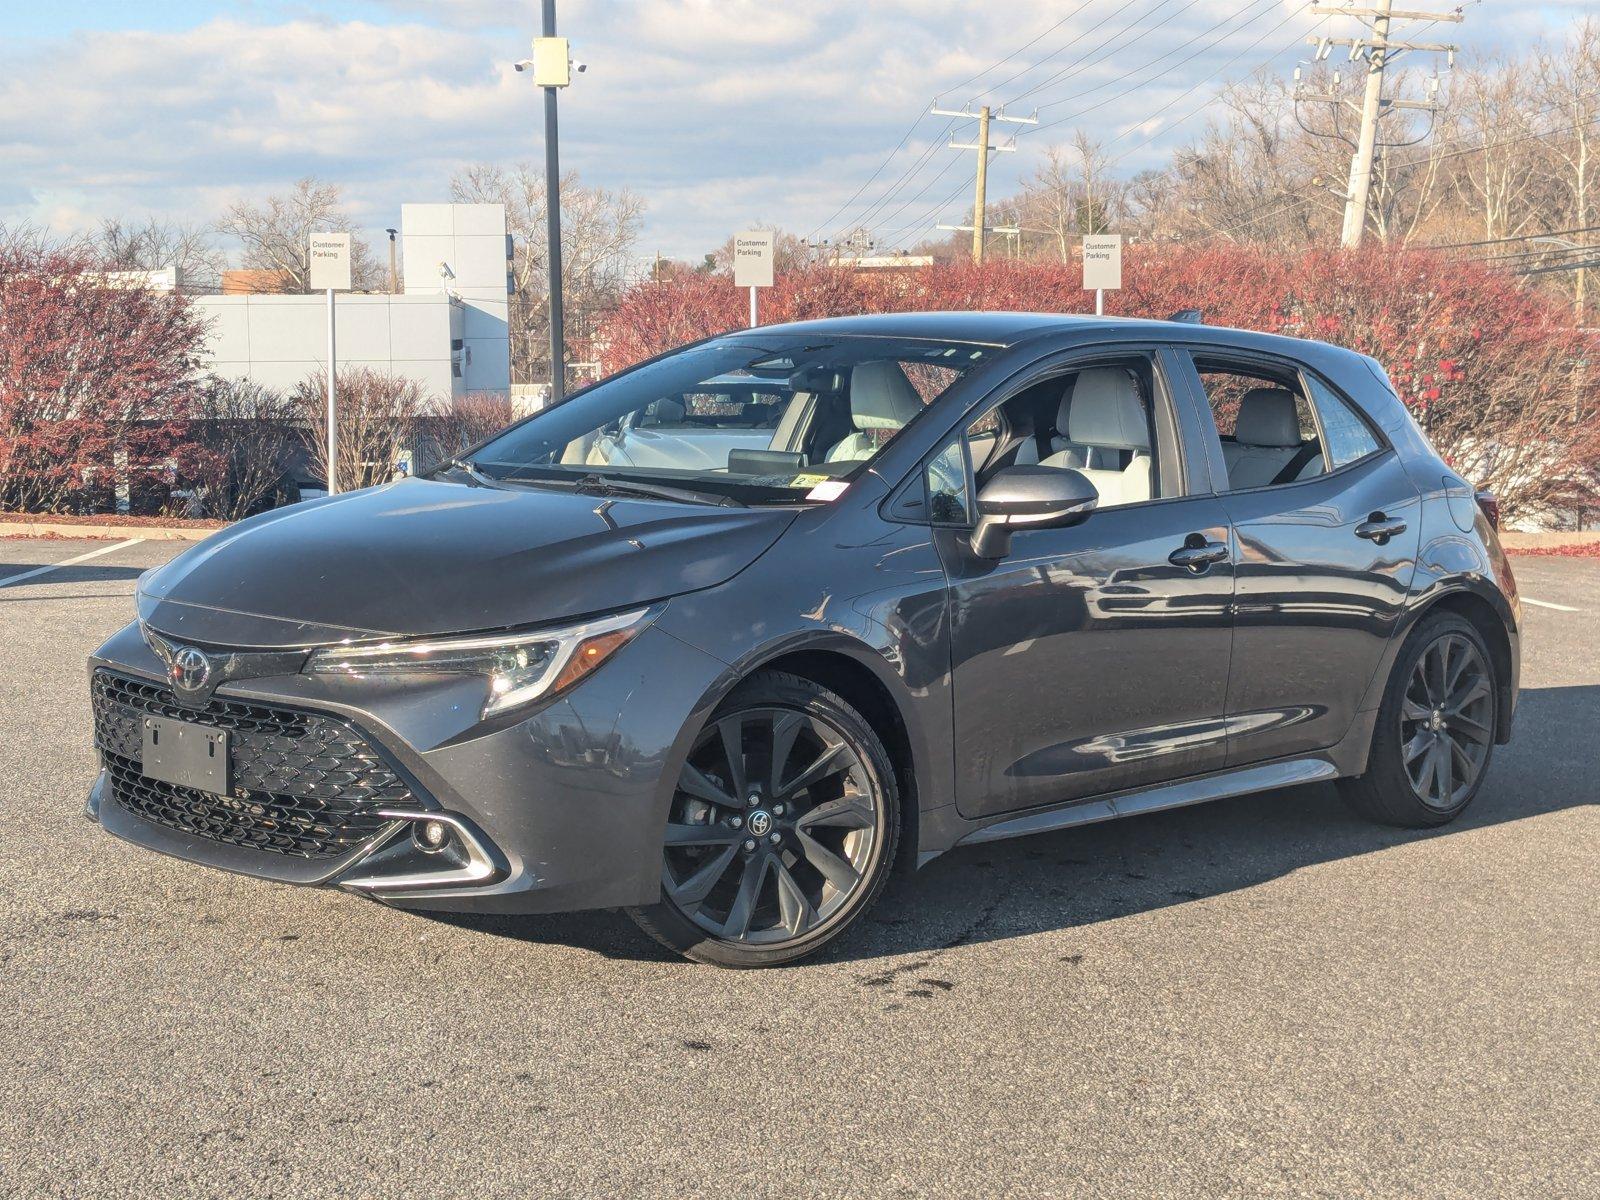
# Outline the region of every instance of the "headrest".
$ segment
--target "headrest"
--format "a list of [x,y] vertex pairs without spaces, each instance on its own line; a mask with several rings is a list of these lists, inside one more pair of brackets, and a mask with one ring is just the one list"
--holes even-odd
[[852,369],[850,385],[850,404],[853,423],[858,430],[881,429],[898,430],[908,424],[924,407],[920,397],[896,361],[887,359],[860,363]]
[[1235,426],[1234,439],[1236,443],[1254,446],[1282,448],[1300,446],[1302,442],[1295,395],[1285,389],[1262,387],[1247,391],[1241,401]]
[[1090,368],[1079,373],[1071,395],[1067,416],[1067,436],[1070,441],[1084,445],[1120,449],[1147,450],[1151,447],[1147,418],[1137,382],[1131,372],[1123,368]]

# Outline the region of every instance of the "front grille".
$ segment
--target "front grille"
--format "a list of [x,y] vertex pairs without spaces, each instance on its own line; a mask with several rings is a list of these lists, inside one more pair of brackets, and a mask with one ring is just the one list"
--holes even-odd
[[[154,823],[229,845],[310,859],[341,858],[382,831],[390,822],[377,815],[378,808],[418,804],[407,784],[354,727],[335,717],[214,696],[203,709],[180,705],[162,685],[98,669],[92,678],[92,699],[97,745],[110,778],[112,798],[123,808]],[[141,772],[142,715],[160,716],[230,731],[232,795],[219,796],[146,778]]]

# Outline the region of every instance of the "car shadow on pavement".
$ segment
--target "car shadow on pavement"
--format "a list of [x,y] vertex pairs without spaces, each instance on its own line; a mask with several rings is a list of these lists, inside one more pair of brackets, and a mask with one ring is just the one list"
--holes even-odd
[[[0,595],[10,586],[23,587],[35,585],[70,583],[80,584],[114,582],[136,579],[149,568],[142,566],[104,566],[92,565],[55,567],[49,563],[8,563],[0,564]],[[45,573],[13,584],[21,576],[42,568],[52,568]]]
[[[918,872],[897,878],[859,927],[809,962],[834,963],[916,955],[865,982],[886,985],[900,974],[929,971],[937,955],[963,945],[1085,926],[1249,888],[1302,868],[1597,803],[1593,780],[1600,771],[1600,742],[1593,729],[1600,707],[1600,685],[1523,691],[1512,744],[1497,747],[1484,790],[1461,819],[1437,830],[1406,830],[1374,825],[1353,814],[1331,784],[1311,785],[952,851]],[[529,917],[425,914],[460,927],[536,943],[564,944],[626,959],[677,961],[615,912]]]

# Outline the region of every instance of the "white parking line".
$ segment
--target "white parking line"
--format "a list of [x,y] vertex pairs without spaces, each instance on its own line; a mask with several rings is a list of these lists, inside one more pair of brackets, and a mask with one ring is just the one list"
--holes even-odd
[[1535,599],[1522,595],[1521,602],[1527,604],[1542,608],[1565,612],[1579,612],[1584,611],[1578,608],[1557,603]]
[[0,588],[17,584],[62,568],[78,564],[130,547],[140,544],[146,539],[127,540],[58,562],[31,570],[18,575],[0,579]]

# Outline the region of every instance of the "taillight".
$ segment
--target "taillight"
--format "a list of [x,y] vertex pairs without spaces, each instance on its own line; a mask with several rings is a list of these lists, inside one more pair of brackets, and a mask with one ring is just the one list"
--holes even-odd
[[1493,529],[1498,530],[1500,526],[1500,503],[1493,493],[1487,490],[1477,490],[1474,497],[1477,504]]

